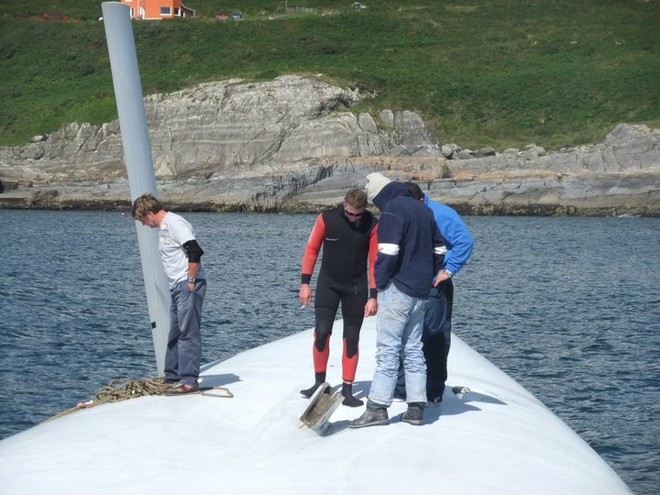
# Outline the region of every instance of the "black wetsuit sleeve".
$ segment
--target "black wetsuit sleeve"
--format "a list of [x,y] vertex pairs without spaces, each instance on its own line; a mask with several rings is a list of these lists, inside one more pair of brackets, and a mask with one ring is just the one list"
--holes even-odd
[[183,248],[184,248],[187,254],[189,262],[195,263],[199,263],[204,252],[198,244],[196,240],[193,239],[183,244]]

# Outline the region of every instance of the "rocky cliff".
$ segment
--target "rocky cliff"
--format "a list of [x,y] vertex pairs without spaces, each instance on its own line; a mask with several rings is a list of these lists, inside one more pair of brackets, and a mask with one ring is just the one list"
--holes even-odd
[[[536,145],[496,153],[493,149],[470,150],[441,140],[428,131],[421,117],[410,111],[381,111],[377,116],[355,110],[356,105],[373,96],[355,89],[337,87],[314,77],[284,76],[272,81],[256,83],[232,80],[204,84],[171,94],[150,95],[145,100],[154,165],[161,196],[171,208],[220,211],[314,211],[340,200],[347,189],[362,185],[368,172],[381,171],[393,179],[417,181],[434,198],[452,205],[466,214],[509,214],[660,215],[660,129],[621,124],[610,133],[603,143],[547,153]],[[102,208],[127,207],[130,203],[119,125],[117,121],[101,125],[72,123],[47,136],[35,136],[32,143],[22,147],[0,148],[0,207],[33,208]]]

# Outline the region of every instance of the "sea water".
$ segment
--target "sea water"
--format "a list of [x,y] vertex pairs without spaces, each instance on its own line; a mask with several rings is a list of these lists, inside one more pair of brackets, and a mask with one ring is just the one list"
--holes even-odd
[[[660,309],[660,218],[583,218],[465,217],[477,243],[471,261],[455,279],[454,332],[534,394],[588,442],[609,463],[637,495],[654,495],[660,483],[659,431]],[[156,375],[156,370],[134,223],[126,212],[81,212],[0,210],[0,439],[21,431],[94,396],[97,390],[114,379],[122,381]],[[203,320],[203,361],[210,362],[314,326],[313,309],[302,309],[297,299],[302,253],[315,217],[306,215],[186,213],[185,217],[196,227],[209,277]],[[310,376],[302,376],[294,388],[305,386],[312,376],[310,356]]]

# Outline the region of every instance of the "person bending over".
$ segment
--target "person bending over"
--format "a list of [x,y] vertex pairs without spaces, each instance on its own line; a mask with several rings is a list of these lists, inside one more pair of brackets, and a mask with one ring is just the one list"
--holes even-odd
[[170,327],[164,365],[165,382],[171,384],[172,388],[167,395],[191,393],[199,391],[198,379],[200,370],[201,354],[201,327],[202,307],[206,290],[206,273],[200,257],[205,254],[197,242],[194,230],[189,222],[179,215],[165,210],[159,200],[150,194],[144,194],[135,200],[132,209],[132,217],[144,225],[158,230],[160,255],[164,270],[168,278],[171,298],[170,313]]
[[[448,374],[447,364],[451,341],[454,286],[452,280],[468,261],[473,250],[474,240],[469,230],[458,213],[452,208],[442,203],[432,200],[428,195],[424,194],[419,186],[411,181],[406,183],[414,199],[422,202],[431,209],[441,234],[445,241],[447,249],[439,280],[439,284],[431,289],[425,312],[422,341],[427,370],[426,388],[428,404],[433,407],[441,404]],[[401,365],[394,399],[405,400],[406,396],[403,372],[403,366]]]
[[366,188],[370,199],[381,212],[378,230],[378,254],[375,266],[375,279],[378,292],[379,310],[377,320],[376,353],[376,368],[369,392],[366,410],[362,416],[348,423],[348,427],[355,428],[389,424],[388,409],[392,402],[398,376],[399,360],[402,355],[408,407],[400,420],[415,425],[423,425],[423,415],[426,404],[426,368],[422,346],[422,339],[424,313],[431,288],[439,283],[438,277],[443,264],[446,246],[430,210],[412,196],[406,185],[391,181],[380,173],[372,173],[367,176]]

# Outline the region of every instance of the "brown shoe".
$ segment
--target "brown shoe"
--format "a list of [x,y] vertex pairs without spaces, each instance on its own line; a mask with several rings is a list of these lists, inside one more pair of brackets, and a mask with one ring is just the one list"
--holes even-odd
[[177,381],[161,380],[163,381],[158,381],[154,382],[157,387],[163,389],[171,389],[179,385],[179,382]]
[[183,384],[179,384],[171,389],[166,391],[164,395],[171,396],[175,396],[189,394],[199,393],[200,390],[198,384],[192,385]]

